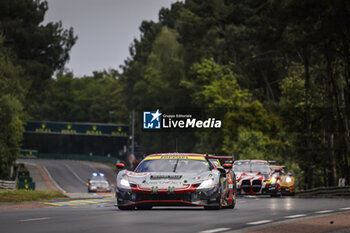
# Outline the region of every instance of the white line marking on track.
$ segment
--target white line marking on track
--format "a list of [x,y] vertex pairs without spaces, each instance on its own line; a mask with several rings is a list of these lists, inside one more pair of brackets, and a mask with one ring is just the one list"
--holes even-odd
[[299,214],[297,215],[285,216],[285,218],[295,218],[307,216],[304,214]]
[[21,222],[35,221],[46,220],[51,218],[49,217],[44,217],[40,218],[35,218],[29,219],[17,220]]
[[65,194],[66,194],[66,191],[59,185],[57,183],[52,177],[51,175],[45,166],[42,166],[45,171],[47,174],[49,178],[59,190]]
[[272,220],[259,220],[261,221],[251,222],[246,224],[253,225],[263,224],[267,223],[272,222]]
[[78,180],[85,184],[86,182],[82,179],[75,173],[71,167],[66,164],[65,165],[71,172]]
[[199,232],[201,233],[213,233],[225,231],[231,230],[231,228],[215,228],[217,229],[212,229]]
[[343,207],[345,208],[340,208],[340,210],[350,210],[350,207]]
[[314,212],[320,214],[333,212],[335,210],[323,210],[322,211],[318,211]]

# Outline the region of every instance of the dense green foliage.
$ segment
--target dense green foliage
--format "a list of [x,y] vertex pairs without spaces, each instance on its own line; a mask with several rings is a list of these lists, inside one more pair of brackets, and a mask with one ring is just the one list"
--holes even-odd
[[69,72],[65,73],[59,72],[56,76],[56,78],[49,81],[44,93],[45,99],[40,109],[39,115],[42,120],[62,121],[85,122],[102,122],[106,123],[111,122],[116,122],[121,123],[128,122],[128,114],[120,114],[128,111],[121,102],[121,87],[115,77],[114,71],[109,72],[94,72],[94,75],[90,77],[88,76],[80,78],[73,78],[73,74]]
[[[140,28],[142,34],[140,40],[135,40],[130,49],[131,57],[126,61],[120,78],[127,107],[140,112],[146,107],[160,108],[164,111],[173,111],[180,107],[203,108],[209,114],[216,114],[223,119],[223,129],[210,132],[197,132],[191,136],[195,139],[179,142],[190,146],[193,151],[234,154],[240,159],[249,158],[274,159],[289,166],[291,171],[298,175],[299,187],[310,187],[324,185],[335,185],[339,177],[350,179],[348,162],[350,153],[349,108],[349,93],[350,65],[349,36],[350,4],[344,0],[328,1],[302,1],[290,0],[286,1],[264,0],[233,1],[217,0],[188,0],[175,3],[168,9],[161,9],[159,13],[159,23],[143,22]],[[163,151],[175,151],[174,142],[164,147],[163,140],[157,138],[166,138],[166,141],[179,141],[176,133],[161,135],[152,134],[153,140],[148,140],[149,134],[138,132],[146,152]]]
[[5,53],[5,50],[3,46],[3,40],[0,35],[0,123],[0,178],[7,177],[10,172],[10,169],[13,164],[13,162],[16,158],[17,153],[20,148],[20,144],[22,137],[23,125],[22,127],[23,111],[23,107],[22,102],[25,95],[25,89],[23,85],[20,81],[22,73],[20,67],[16,67],[8,58]]
[[73,29],[66,30],[62,28],[62,22],[42,24],[45,13],[48,9],[48,5],[46,1],[30,0],[2,0],[0,3],[0,30],[4,37],[4,46],[12,51],[14,58],[14,64],[19,65],[23,68],[24,74],[23,78],[29,83],[29,91],[26,97],[25,109],[32,115],[35,116],[42,98],[41,92],[46,88],[47,81],[51,79],[52,75],[57,69],[61,69],[69,58],[69,52],[76,40],[73,34]]
[[68,53],[75,42],[76,38],[73,34],[73,29],[67,30],[63,29],[61,23],[49,23],[45,25],[42,24],[47,7],[47,1],[19,0],[2,0],[0,3],[0,178],[9,178],[10,168],[16,158],[19,151],[22,138],[24,120],[32,117],[39,118],[38,113],[44,99],[42,94],[55,71],[62,68],[69,57]]

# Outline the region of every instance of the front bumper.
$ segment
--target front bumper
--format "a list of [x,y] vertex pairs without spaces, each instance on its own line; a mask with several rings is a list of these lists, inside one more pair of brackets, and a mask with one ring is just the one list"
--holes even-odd
[[140,192],[129,190],[117,189],[116,195],[118,206],[141,206],[145,205],[150,206],[213,206],[217,205],[218,201],[218,195],[219,187],[213,187],[215,188],[198,190],[188,192],[174,193],[148,193]]
[[273,184],[269,183],[271,184],[266,185],[266,186],[263,190],[263,194],[267,194],[272,195],[281,193],[280,192],[280,187],[277,183]]
[[294,195],[295,191],[295,189],[292,185],[291,187],[281,187],[281,193],[285,195],[291,194],[289,195]]
[[111,192],[112,191],[111,188],[101,188],[97,187],[99,188],[90,188],[89,187],[88,192]]
[[246,194],[247,195],[266,195],[277,194],[280,192],[279,187],[277,184],[258,184],[254,185],[242,185],[237,187],[237,193],[240,195]]

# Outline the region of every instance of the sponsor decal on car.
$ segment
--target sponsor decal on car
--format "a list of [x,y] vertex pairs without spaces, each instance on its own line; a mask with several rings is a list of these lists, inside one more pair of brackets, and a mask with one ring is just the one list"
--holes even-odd
[[143,160],[147,160],[162,159],[186,159],[201,160],[205,160],[205,158],[204,157],[196,156],[150,156],[148,157],[147,157]]

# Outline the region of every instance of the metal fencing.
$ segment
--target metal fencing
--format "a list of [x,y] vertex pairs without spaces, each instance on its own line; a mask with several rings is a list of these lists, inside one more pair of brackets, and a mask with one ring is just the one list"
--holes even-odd
[[310,197],[315,196],[322,197],[335,196],[333,197],[339,196],[337,197],[346,196],[350,196],[350,186],[347,186],[343,187],[321,187],[303,191],[296,192],[296,195],[300,197]]
[[4,180],[0,180],[0,189],[13,190],[17,189],[16,188],[16,181],[10,181]]

